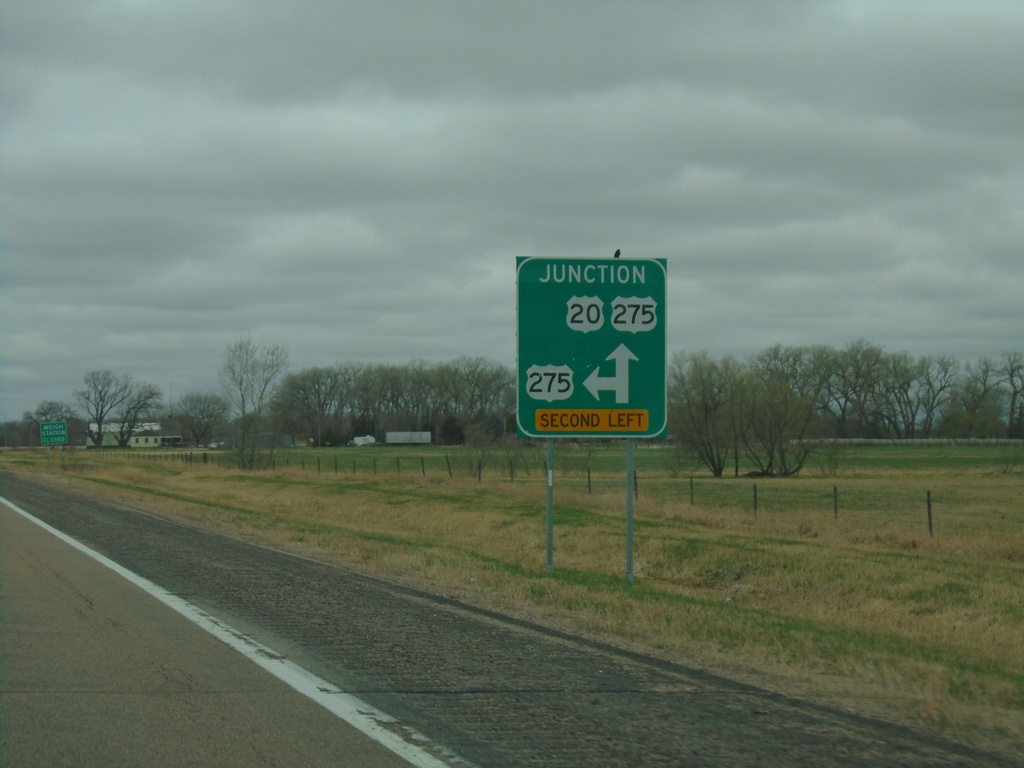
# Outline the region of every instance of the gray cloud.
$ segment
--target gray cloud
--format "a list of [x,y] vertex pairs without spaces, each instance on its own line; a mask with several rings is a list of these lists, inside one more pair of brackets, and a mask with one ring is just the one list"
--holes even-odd
[[85,371],[110,367],[178,392],[213,387],[225,344],[241,336],[284,344],[295,368],[350,360],[398,362],[479,354],[511,364],[515,353],[514,255],[663,257],[669,260],[669,347],[748,355],[773,343],[841,345],[859,338],[917,354],[950,354],[966,359],[1022,349],[1024,211],[1024,8],[1017,2],[511,3],[439,2],[11,2],[0,9],[3,101],[0,191],[2,408],[9,419],[47,399],[70,400]]

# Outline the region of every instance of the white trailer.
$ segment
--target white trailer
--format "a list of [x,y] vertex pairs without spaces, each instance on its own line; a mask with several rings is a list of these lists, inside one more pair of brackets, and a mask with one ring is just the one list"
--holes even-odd
[[388,444],[430,444],[432,441],[432,433],[428,431],[426,432],[395,432],[386,432],[385,441]]

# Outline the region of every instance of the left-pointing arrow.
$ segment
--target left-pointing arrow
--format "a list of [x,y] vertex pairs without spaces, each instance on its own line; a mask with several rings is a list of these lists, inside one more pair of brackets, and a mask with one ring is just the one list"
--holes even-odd
[[629,360],[639,360],[624,344],[620,344],[605,360],[615,360],[615,376],[607,377],[600,376],[600,367],[596,368],[583,383],[585,387],[596,399],[600,399],[599,392],[604,391],[614,391],[616,404],[624,404],[629,402]]

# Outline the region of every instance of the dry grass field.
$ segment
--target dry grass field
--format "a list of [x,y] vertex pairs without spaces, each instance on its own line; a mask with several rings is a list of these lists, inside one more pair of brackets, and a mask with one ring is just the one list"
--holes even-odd
[[625,581],[625,473],[622,446],[559,445],[554,467],[554,570],[546,569],[544,449],[521,447],[493,453],[429,447],[279,451],[272,470],[248,474],[194,455],[67,451],[62,459],[38,450],[0,453],[0,467],[43,473],[56,481],[201,525],[415,585],[491,608],[849,709],[922,724],[977,743],[994,744],[1024,754],[1024,450],[1019,446],[866,447],[845,449],[834,474],[812,465],[797,479],[712,478],[695,470],[692,477],[666,449],[638,448],[633,583]]

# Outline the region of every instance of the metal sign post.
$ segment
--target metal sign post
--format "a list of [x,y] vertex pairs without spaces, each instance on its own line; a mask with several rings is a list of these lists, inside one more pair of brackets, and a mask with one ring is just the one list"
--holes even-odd
[[634,447],[632,438],[626,438],[626,475],[627,479],[626,486],[626,578],[627,582],[633,582],[634,578],[633,557],[633,507],[634,499],[633,488],[635,467],[633,451]]
[[553,440],[549,438],[546,442],[546,478],[547,482],[546,495],[546,568],[550,571],[554,569],[553,558],[553,461],[554,457]]

